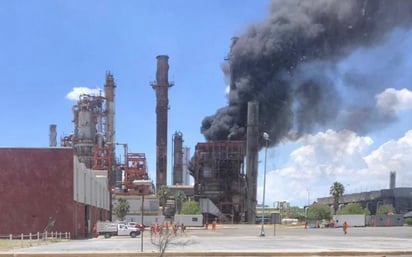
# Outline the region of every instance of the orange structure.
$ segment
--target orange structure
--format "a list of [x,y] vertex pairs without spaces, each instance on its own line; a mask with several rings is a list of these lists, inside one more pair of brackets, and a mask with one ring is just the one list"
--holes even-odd
[[112,166],[112,148],[107,146],[102,147],[96,146],[95,147],[93,153],[93,165],[92,169],[95,170],[109,170]]
[[134,193],[132,192],[136,191],[136,187],[133,183],[133,181],[138,180],[147,180],[148,178],[146,162],[146,157],[144,153],[127,153],[126,158],[126,162],[124,168],[125,173],[124,178],[124,183],[125,189],[130,193]]

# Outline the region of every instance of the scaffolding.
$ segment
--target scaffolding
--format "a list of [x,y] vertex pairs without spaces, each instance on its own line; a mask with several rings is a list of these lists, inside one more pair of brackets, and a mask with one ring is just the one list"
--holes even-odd
[[192,174],[195,179],[194,191],[197,198],[209,198],[220,210],[220,222],[235,223],[239,223],[244,212],[246,193],[246,188],[244,168],[245,145],[244,141],[212,141],[214,142],[199,143],[196,145],[194,161],[194,174]]

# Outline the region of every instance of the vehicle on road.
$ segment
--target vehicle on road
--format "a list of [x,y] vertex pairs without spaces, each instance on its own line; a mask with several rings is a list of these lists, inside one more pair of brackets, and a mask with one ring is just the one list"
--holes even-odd
[[133,238],[134,238],[139,235],[140,235],[140,230],[135,227],[130,227],[126,224],[122,223],[114,222],[107,221],[109,222],[102,221],[98,221],[97,224],[97,231],[98,235],[104,235],[105,238],[109,238],[112,236],[129,236]]
[[134,227],[138,229],[140,231],[144,230],[145,228],[145,226],[139,223],[135,222],[128,222],[127,225],[129,227]]

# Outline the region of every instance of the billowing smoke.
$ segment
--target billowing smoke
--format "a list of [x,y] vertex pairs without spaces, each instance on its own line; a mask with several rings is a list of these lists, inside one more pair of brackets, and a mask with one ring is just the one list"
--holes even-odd
[[[259,130],[269,133],[271,139],[270,144],[274,145],[285,139],[297,139],[304,133],[327,126],[334,129],[348,128],[356,132],[365,132],[383,125],[395,118],[393,114],[376,110],[373,96],[383,89],[378,84],[366,83],[363,78],[350,73],[343,75],[340,80],[336,78],[338,67],[343,60],[360,48],[366,49],[374,47],[386,39],[388,34],[396,29],[410,29],[412,18],[412,1],[406,0],[286,0],[278,0],[271,3],[269,7],[269,14],[266,20],[251,26],[241,35],[233,40],[228,60],[223,66],[223,70],[230,82],[230,91],[228,95],[228,106],[221,108],[213,115],[203,119],[201,131],[207,140],[245,139],[248,101],[257,101],[259,105]],[[347,96],[341,92],[344,87],[358,93],[357,100],[348,105]]]

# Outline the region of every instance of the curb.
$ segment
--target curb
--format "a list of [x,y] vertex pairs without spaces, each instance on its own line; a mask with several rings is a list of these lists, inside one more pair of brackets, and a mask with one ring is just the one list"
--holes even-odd
[[[272,256],[276,257],[283,256],[356,256],[412,256],[412,251],[322,251],[300,252],[228,252],[218,251],[220,252],[173,252],[165,253],[164,256],[179,257],[177,256],[188,257],[211,256],[216,257],[236,256],[243,257],[268,257]],[[155,252],[97,252],[93,253],[89,252],[73,252],[69,253],[55,252],[31,253],[15,252],[13,253],[0,253],[0,257],[73,257],[120,257],[159,256],[159,253]]]

